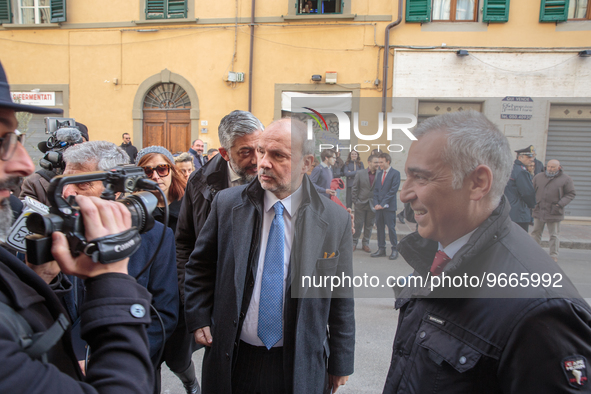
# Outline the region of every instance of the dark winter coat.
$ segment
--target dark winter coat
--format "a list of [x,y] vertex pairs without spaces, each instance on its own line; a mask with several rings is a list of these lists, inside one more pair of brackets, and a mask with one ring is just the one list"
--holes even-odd
[[134,164],[135,162],[138,151],[136,147],[132,145],[131,141],[129,144],[122,143],[120,146],[128,155],[130,159],[130,164]]
[[[171,230],[167,228],[161,249],[150,267],[138,278],[137,282],[148,290],[152,296],[152,303],[162,318],[167,339],[175,329],[178,320],[179,298],[176,286],[175,259],[175,253],[174,236]],[[151,230],[141,235],[142,241],[140,248],[129,258],[128,269],[129,275],[136,277],[152,257],[160,240],[164,226],[157,222]],[[85,291],[84,290],[86,281],[71,276],[75,289],[64,296],[64,303],[72,320],[78,319],[80,306],[84,304]],[[163,345],[162,330],[159,320],[155,318],[147,329],[151,359],[155,365],[157,361],[156,356]]]
[[533,185],[536,195],[536,205],[533,211],[533,217],[541,220],[545,222],[560,221],[564,219],[564,207],[570,203],[574,199],[576,195],[572,178],[564,173],[561,169],[555,177],[548,177],[545,173],[541,173],[535,176],[533,180]]
[[[203,392],[227,394],[231,392],[232,361],[240,350],[238,344],[243,322],[251,300],[258,263],[262,221],[264,192],[257,179],[248,185],[227,189],[217,195],[213,203],[211,212],[195,246],[195,250],[187,264],[186,285],[186,321],[189,332],[208,325],[214,339],[211,347],[206,348],[203,365]],[[284,375],[286,393],[322,393],[327,370],[332,375],[347,376],[353,373],[355,337],[354,304],[351,293],[347,289],[342,298],[316,298],[310,289],[294,298],[292,291],[299,291],[288,282],[285,299],[283,343]],[[290,260],[290,274],[294,283],[300,283],[301,275],[352,275],[352,240],[350,216],[344,209],[319,195],[305,175],[302,186],[302,200],[293,222],[294,235]],[[322,257],[328,250],[337,254],[331,258]]]
[[[586,376],[591,358],[591,308],[580,296],[572,283],[542,248],[525,232],[509,219],[509,207],[504,198],[500,206],[476,230],[444,269],[444,275],[455,277],[476,277],[485,281],[481,287],[471,279],[469,286],[454,288],[407,287],[401,290],[394,306],[400,311],[391,364],[383,392],[412,394],[467,393],[576,393],[589,391],[589,383],[583,380],[584,385],[579,385],[566,362],[583,360],[583,368],[577,370]],[[413,276],[427,277],[437,249],[437,242],[425,240],[416,232],[404,238],[398,247],[401,254],[414,270]],[[535,274],[548,276],[550,287],[532,285]],[[502,286],[489,287],[489,278],[502,278],[501,273],[508,281]],[[524,282],[530,280],[529,286]]]
[[195,242],[209,214],[211,208],[211,204],[217,192],[230,187],[228,172],[228,163],[219,153],[209,161],[200,169],[192,173],[188,181],[187,185],[180,209],[176,232],[177,264],[178,282],[181,295],[181,302],[184,302],[184,290],[185,266],[194,248]]
[[531,211],[535,206],[535,193],[530,174],[525,167],[519,160],[515,160],[510,178],[505,188],[505,194],[511,207],[510,216],[513,221],[517,223],[530,223],[532,220]]
[[[82,336],[93,348],[93,359],[89,366],[86,377],[83,377],[71,347],[70,334],[68,330],[61,339],[48,353],[49,364],[30,358],[11,337],[4,327],[0,325],[0,393],[50,394],[75,393],[131,393],[144,394],[153,392],[153,367],[149,357],[147,336],[145,326],[151,322],[149,313],[131,315],[130,310],[138,311],[138,306],[149,312],[151,295],[131,277],[125,274],[101,274],[86,281],[86,292],[87,302],[81,311],[82,320],[81,324]],[[54,322],[61,313],[66,314],[54,292],[42,279],[19,260],[0,247],[0,301],[9,305],[26,320],[35,332],[45,332]]]

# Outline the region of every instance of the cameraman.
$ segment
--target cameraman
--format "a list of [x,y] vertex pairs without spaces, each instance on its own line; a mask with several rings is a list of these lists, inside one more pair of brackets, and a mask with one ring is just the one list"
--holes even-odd
[[[155,222],[153,228],[145,233],[141,234],[142,241],[139,249],[130,257],[128,266],[129,274],[136,277],[153,254],[163,232],[167,231],[161,248],[154,262],[138,279],[138,283],[147,288],[153,298],[152,303],[162,318],[167,338],[172,334],[177,323],[179,302],[176,267],[176,258],[174,233],[159,222]],[[68,148],[64,153],[64,160],[67,164],[64,170],[64,175],[75,175],[88,172],[109,170],[122,163],[128,163],[129,157],[121,148],[110,142],[104,141],[92,141]],[[71,277],[75,291],[70,292],[64,296],[64,303],[73,322],[79,317],[79,311],[84,300],[84,282],[76,277]],[[63,197],[76,196],[100,197],[105,187],[102,181],[95,181],[76,184],[66,184],[63,189]],[[157,318],[152,323],[148,328],[148,336],[152,361],[154,365],[158,365],[158,354],[163,345],[162,328]],[[83,360],[85,355],[79,356],[79,360]],[[79,339],[74,337],[74,343]]]
[[[53,236],[53,254],[64,273],[86,279],[86,299],[81,311],[81,335],[93,348],[93,358],[84,378],[72,352],[69,331],[65,332],[53,347],[43,355],[47,362],[31,358],[26,352],[23,344],[27,338],[15,338],[14,322],[3,313],[0,320],[0,393],[151,393],[153,385],[153,372],[148,350],[146,327],[150,322],[149,308],[152,296],[127,273],[128,258],[112,264],[95,264],[85,255],[72,258],[65,235],[55,232]],[[0,302],[3,312],[10,306],[35,333],[44,333],[51,329],[59,329],[61,325],[54,324],[65,312],[50,287],[37,275],[19,260],[0,247]],[[17,125],[15,111],[26,111],[36,113],[55,113],[61,111],[13,103],[4,71],[0,63],[0,211],[10,210],[8,200],[10,187],[21,178],[34,172],[34,165],[14,131]],[[86,237],[90,240],[124,231],[131,227],[131,214],[122,204],[91,197],[77,196],[76,200],[81,209],[86,230]],[[0,231],[7,233],[11,224],[3,219],[0,223]]]
[[[59,129],[53,134],[48,141],[41,141],[38,145],[38,149],[45,154],[48,152],[60,152],[59,158],[58,162],[47,160],[47,154],[40,160],[41,169],[24,179],[19,197],[23,199],[28,196],[48,206],[47,192],[51,179],[57,175],[61,174],[64,168],[63,160],[61,160],[61,153],[70,146],[83,142],[87,142],[89,139],[87,127],[83,123],[76,122],[76,127],[64,127]],[[65,147],[60,146],[54,146],[55,142],[66,143]]]

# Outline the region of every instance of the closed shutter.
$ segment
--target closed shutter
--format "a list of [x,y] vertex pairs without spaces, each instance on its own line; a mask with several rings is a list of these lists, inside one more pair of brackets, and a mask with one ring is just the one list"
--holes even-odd
[[431,18],[431,0],[406,0],[406,22],[430,22]]
[[187,18],[187,4],[186,0],[146,0],[146,19],[158,19],[181,18]]
[[508,22],[509,16],[509,6],[510,0],[484,0],[483,9],[483,22]]
[[186,18],[187,9],[186,0],[169,0],[168,3],[168,18]]
[[541,0],[540,15],[540,22],[552,22],[567,21],[569,0]]
[[12,23],[11,2],[11,0],[0,0],[0,24],[11,23]]
[[591,150],[591,121],[559,120],[550,120],[549,124],[548,137],[546,150],[545,165],[548,160],[555,159],[559,161],[565,173],[569,175],[573,180],[576,193],[576,197],[565,209],[565,216],[591,217],[591,157],[589,153]]
[[50,21],[51,23],[66,22],[66,0],[50,0],[50,10],[51,16]]

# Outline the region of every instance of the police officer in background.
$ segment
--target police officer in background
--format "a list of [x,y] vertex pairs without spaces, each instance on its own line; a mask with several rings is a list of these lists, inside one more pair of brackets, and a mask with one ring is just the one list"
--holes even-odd
[[514,151],[518,154],[514,163],[510,178],[505,188],[504,193],[511,205],[510,218],[527,232],[532,221],[531,209],[535,208],[535,192],[532,182],[532,178],[529,173],[527,166],[534,162],[535,149],[531,145],[526,148]]
[[[63,275],[58,275],[55,281],[48,284],[28,266],[0,247],[0,393],[150,393],[153,389],[153,368],[149,357],[146,325],[150,323],[149,309],[151,297],[147,290],[135,282],[127,270],[128,258],[111,264],[96,264],[84,253],[73,259],[64,234],[54,231],[52,252],[63,273],[75,275],[86,280],[86,302],[81,311],[81,334],[93,349],[92,360],[84,378],[72,350],[70,339],[69,323],[54,290],[67,290],[71,285]],[[58,110],[18,104],[12,102],[5,72],[0,63],[0,232],[6,235],[10,229],[12,212],[8,201],[11,187],[23,177],[32,174],[35,168],[22,143],[22,137],[15,134],[17,124],[15,110],[44,114],[62,112]],[[127,231],[131,226],[130,214],[123,204],[92,197],[77,196],[76,201],[81,209],[86,231],[86,238],[90,240]],[[31,331],[36,334],[30,338],[22,338],[23,331]],[[34,268],[41,274],[46,267],[42,265]],[[46,349],[37,350],[36,345],[44,345]],[[38,336],[45,339],[35,341]]]

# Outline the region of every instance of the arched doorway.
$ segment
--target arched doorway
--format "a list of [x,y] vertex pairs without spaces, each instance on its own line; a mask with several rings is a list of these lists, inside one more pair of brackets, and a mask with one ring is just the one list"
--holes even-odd
[[161,145],[165,147],[174,154],[174,153],[186,151],[190,147],[191,139],[191,127],[190,114],[191,102],[187,93],[180,85],[173,83],[160,83],[152,88],[145,97],[143,105],[143,146]]

